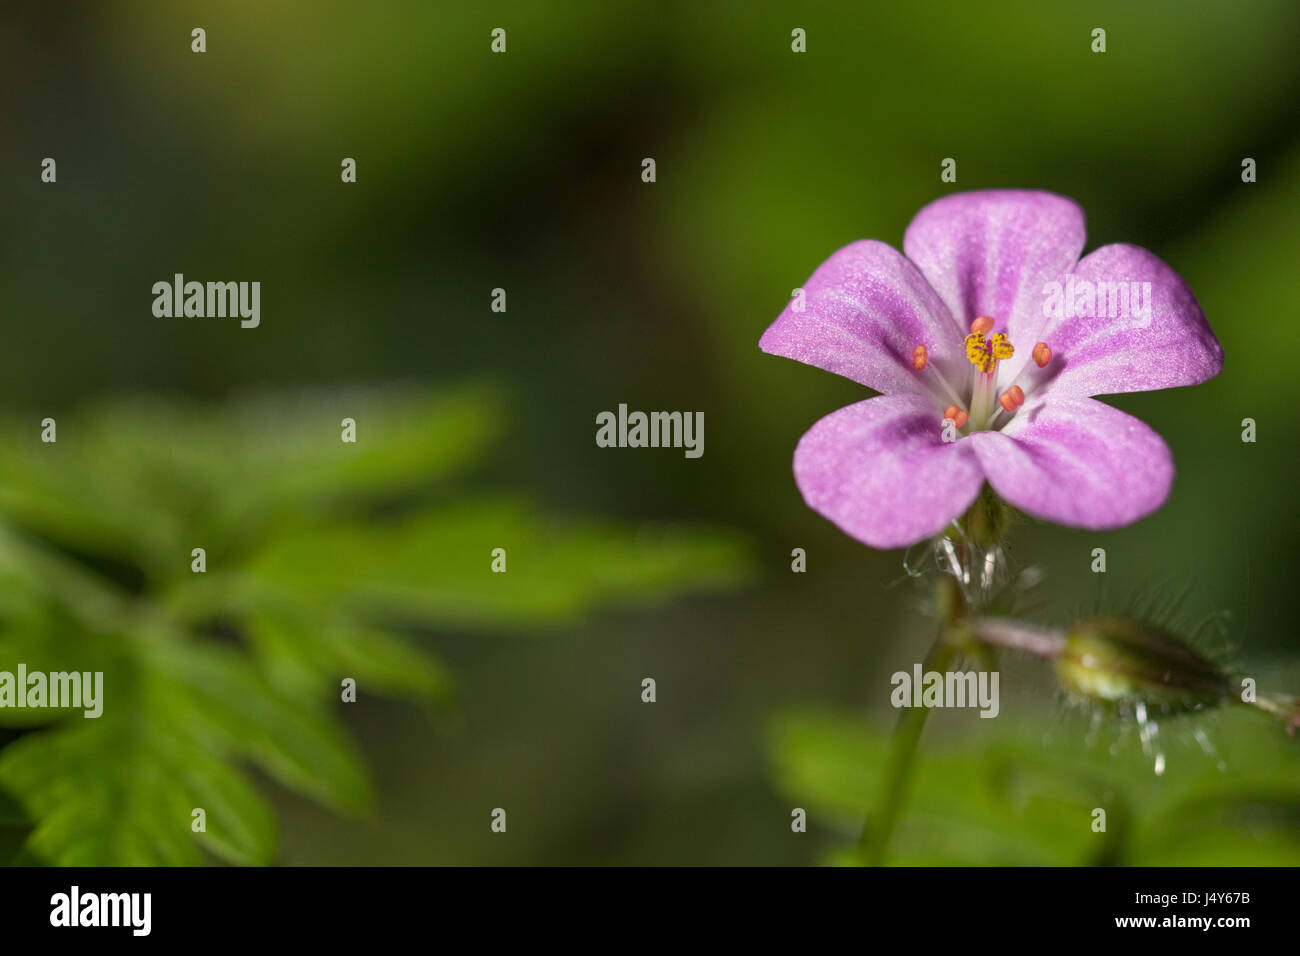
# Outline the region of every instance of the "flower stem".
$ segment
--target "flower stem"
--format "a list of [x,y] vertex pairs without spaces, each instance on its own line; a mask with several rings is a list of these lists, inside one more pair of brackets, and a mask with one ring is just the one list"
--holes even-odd
[[[869,813],[859,841],[859,854],[868,865],[878,866],[883,863],[891,836],[904,807],[913,771],[918,744],[929,713],[929,707],[907,707],[901,711],[892,735],[882,786],[874,809]],[[946,628],[941,628],[939,635],[927,654],[922,672],[945,671],[958,651],[948,638]]]
[[983,617],[972,621],[970,627],[972,638],[988,646],[1023,652],[1047,660],[1057,660],[1064,652],[1066,642],[1064,634],[1006,618],[994,617]]

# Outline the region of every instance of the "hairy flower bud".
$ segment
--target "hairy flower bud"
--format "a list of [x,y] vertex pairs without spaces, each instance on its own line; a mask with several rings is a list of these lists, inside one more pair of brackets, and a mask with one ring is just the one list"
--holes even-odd
[[1057,661],[1057,673],[1066,689],[1077,696],[1116,705],[1137,701],[1170,714],[1222,704],[1234,694],[1229,674],[1173,636],[1157,628],[1124,618],[1100,617],[1080,622],[1066,633],[1061,655]]
[[1065,633],[1009,618],[984,616],[950,626],[954,641],[963,636],[982,646],[1022,652],[1053,662],[1062,685],[1075,697],[1117,707],[1132,707],[1133,715],[1144,725],[1149,718],[1148,711],[1175,714],[1237,702],[1281,721],[1293,737],[1300,731],[1300,697],[1289,694],[1256,692],[1253,680],[1230,673],[1171,634],[1153,626],[1118,617],[1098,617],[1081,622]]

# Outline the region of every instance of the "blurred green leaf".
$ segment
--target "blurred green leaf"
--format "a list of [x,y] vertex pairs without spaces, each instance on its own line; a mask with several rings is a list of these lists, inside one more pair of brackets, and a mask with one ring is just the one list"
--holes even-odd
[[[545,519],[519,501],[498,499],[467,502],[415,514],[402,520],[335,526],[284,539],[262,552],[247,572],[253,587],[279,588],[282,601],[291,595],[314,606],[324,602],[356,609],[386,607],[403,614],[469,626],[532,626],[570,621],[590,606],[607,603],[651,604],[679,591],[715,590],[737,585],[749,569],[742,542],[733,534],[671,527],[622,528],[606,523]],[[496,547],[505,550],[506,573],[489,573]],[[338,579],[349,582],[344,593],[333,587]]]
[[[599,605],[661,602],[684,592],[727,588],[742,582],[749,566],[744,544],[729,533],[676,528],[627,528],[584,519],[548,520],[519,499],[450,496],[448,484],[472,466],[501,425],[499,401],[491,390],[469,389],[445,396],[393,389],[239,399],[219,408],[138,399],[60,418],[58,443],[43,444],[16,422],[0,424],[0,516],[0,670],[104,672],[102,717],[51,709],[0,709],[0,723],[30,730],[0,752],[0,821],[35,822],[21,852],[26,861],[72,865],[195,864],[210,854],[234,864],[265,864],[275,860],[275,821],[262,796],[243,774],[247,765],[341,813],[364,814],[374,800],[364,762],[340,720],[342,678],[356,680],[359,700],[382,694],[436,706],[450,703],[453,680],[418,641],[421,630],[469,627],[480,631],[554,626]],[[507,574],[491,572],[491,551],[507,548]],[[191,571],[191,550],[205,548],[207,573]],[[342,420],[355,421],[356,443],[341,441]],[[207,815],[203,832],[190,829],[196,807]]]
[[[913,865],[1082,865],[1140,863],[1148,865],[1300,864],[1300,756],[1291,739],[1255,714],[1235,713],[1180,718],[1165,727],[1166,770],[1157,776],[1130,728],[1114,723],[1091,735],[1081,720],[1069,716],[1049,737],[1026,725],[971,728],[957,740],[923,741],[908,808],[894,838],[891,862]],[[852,863],[856,836],[879,786],[888,739],[855,717],[823,711],[793,711],[773,722],[769,748],[778,789],[808,807],[811,820],[827,823],[844,836],[831,862]],[[1094,808],[1106,810],[1106,832],[1092,831]],[[1216,737],[1223,753],[1207,742]]]

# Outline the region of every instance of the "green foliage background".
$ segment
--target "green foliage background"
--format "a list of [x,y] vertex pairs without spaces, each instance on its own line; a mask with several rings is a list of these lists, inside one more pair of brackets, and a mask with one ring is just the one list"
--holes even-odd
[[[866,551],[804,508],[788,472],[794,442],[816,418],[863,395],[853,383],[757,352],[757,338],[791,292],[833,249],[862,236],[898,243],[912,213],[940,193],[939,160],[957,158],[959,188],[1038,186],[1076,197],[1089,213],[1090,247],[1121,239],[1151,248],[1189,280],[1227,351],[1225,374],[1202,388],[1114,399],[1165,435],[1180,467],[1170,504],[1139,526],[1103,535],[1021,524],[1013,554],[1048,569],[1037,613],[1049,621],[1193,586],[1179,616],[1230,615],[1220,651],[1267,687],[1297,691],[1294,604],[1296,500],[1288,408],[1293,406],[1300,102],[1294,3],[909,4],[288,2],[18,4],[0,20],[0,174],[7,185],[0,277],[8,333],[0,357],[0,664],[106,670],[105,718],[5,729],[0,757],[0,850],[34,862],[531,863],[797,863],[841,860],[889,726],[888,675],[919,660],[930,635],[895,555]],[[1246,715],[1165,726],[1170,770],[1157,779],[1116,727],[1089,745],[1086,722],[1066,713],[1042,670],[1009,670],[999,720],[938,719],[928,731],[915,808],[899,835],[899,862],[1298,862],[1300,751],[1273,725]],[[170,275],[263,282],[262,328],[151,317],[149,287]],[[617,405],[705,411],[705,457],[594,448],[594,414]],[[1127,808],[1104,842],[1092,839],[1087,811],[1109,795]],[[494,841],[486,823],[492,807],[509,807],[511,839]],[[207,839],[191,841],[189,808],[209,807]],[[484,573],[494,546],[510,553],[504,582]],[[359,679],[358,704],[335,704],[343,674]],[[789,833],[792,805],[810,809],[810,833]],[[40,445],[37,422],[57,417],[59,444]],[[336,440],[345,414],[359,421],[356,447]],[[190,549],[208,548],[208,575],[189,574]],[[508,28],[509,53],[487,52],[494,26]],[[358,159],[358,184],[339,183],[341,157]],[[58,184],[38,182],[42,157],[58,159]],[[1103,581],[1087,569],[1096,546],[1110,555]],[[642,677],[658,679],[659,703],[639,703]],[[808,549],[808,574],[789,573],[794,546]],[[189,52],[192,27],[208,30],[208,54]],[[487,310],[496,286],[509,290],[508,314]],[[790,53],[792,27],[808,30],[808,54]],[[657,158],[658,183],[639,182],[642,157]],[[1259,443],[1240,443],[1242,418],[1258,421]],[[1244,156],[1258,160],[1259,182],[1240,183]],[[1089,52],[1095,26],[1108,30],[1108,52]],[[1226,769],[1192,738],[1203,729]]]

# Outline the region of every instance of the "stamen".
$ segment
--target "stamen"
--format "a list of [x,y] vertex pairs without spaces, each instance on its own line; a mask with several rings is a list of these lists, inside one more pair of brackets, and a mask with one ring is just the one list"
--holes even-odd
[[958,406],[954,404],[948,406],[944,411],[944,416],[945,420],[951,420],[958,428],[964,427],[969,420],[969,414]]
[[980,316],[973,320],[970,326],[970,332],[982,334],[991,330],[994,324],[994,319],[987,316]]
[[999,399],[999,403],[1006,412],[1013,413],[1024,404],[1024,394],[1022,389],[1018,385],[1013,385],[1012,387],[1003,392]]
[[941,372],[938,366],[929,362],[928,351],[924,344],[918,344],[913,350],[913,366],[916,371],[922,371],[928,367],[932,369],[934,375],[938,380],[945,394],[955,402],[960,404],[962,400]]
[[993,336],[989,350],[995,359],[1002,360],[1011,358],[1014,354],[1014,349],[1008,337],[1002,333],[998,333]]
[[1019,383],[1024,382],[1031,385],[1031,391],[1034,384],[1039,382],[1030,382],[1035,378],[1034,373],[1035,368],[1041,369],[1050,363],[1053,357],[1052,351],[1045,342],[1038,342],[1031,353],[1035,363],[1031,366],[1028,362],[1023,365],[1009,387],[1019,387]]

